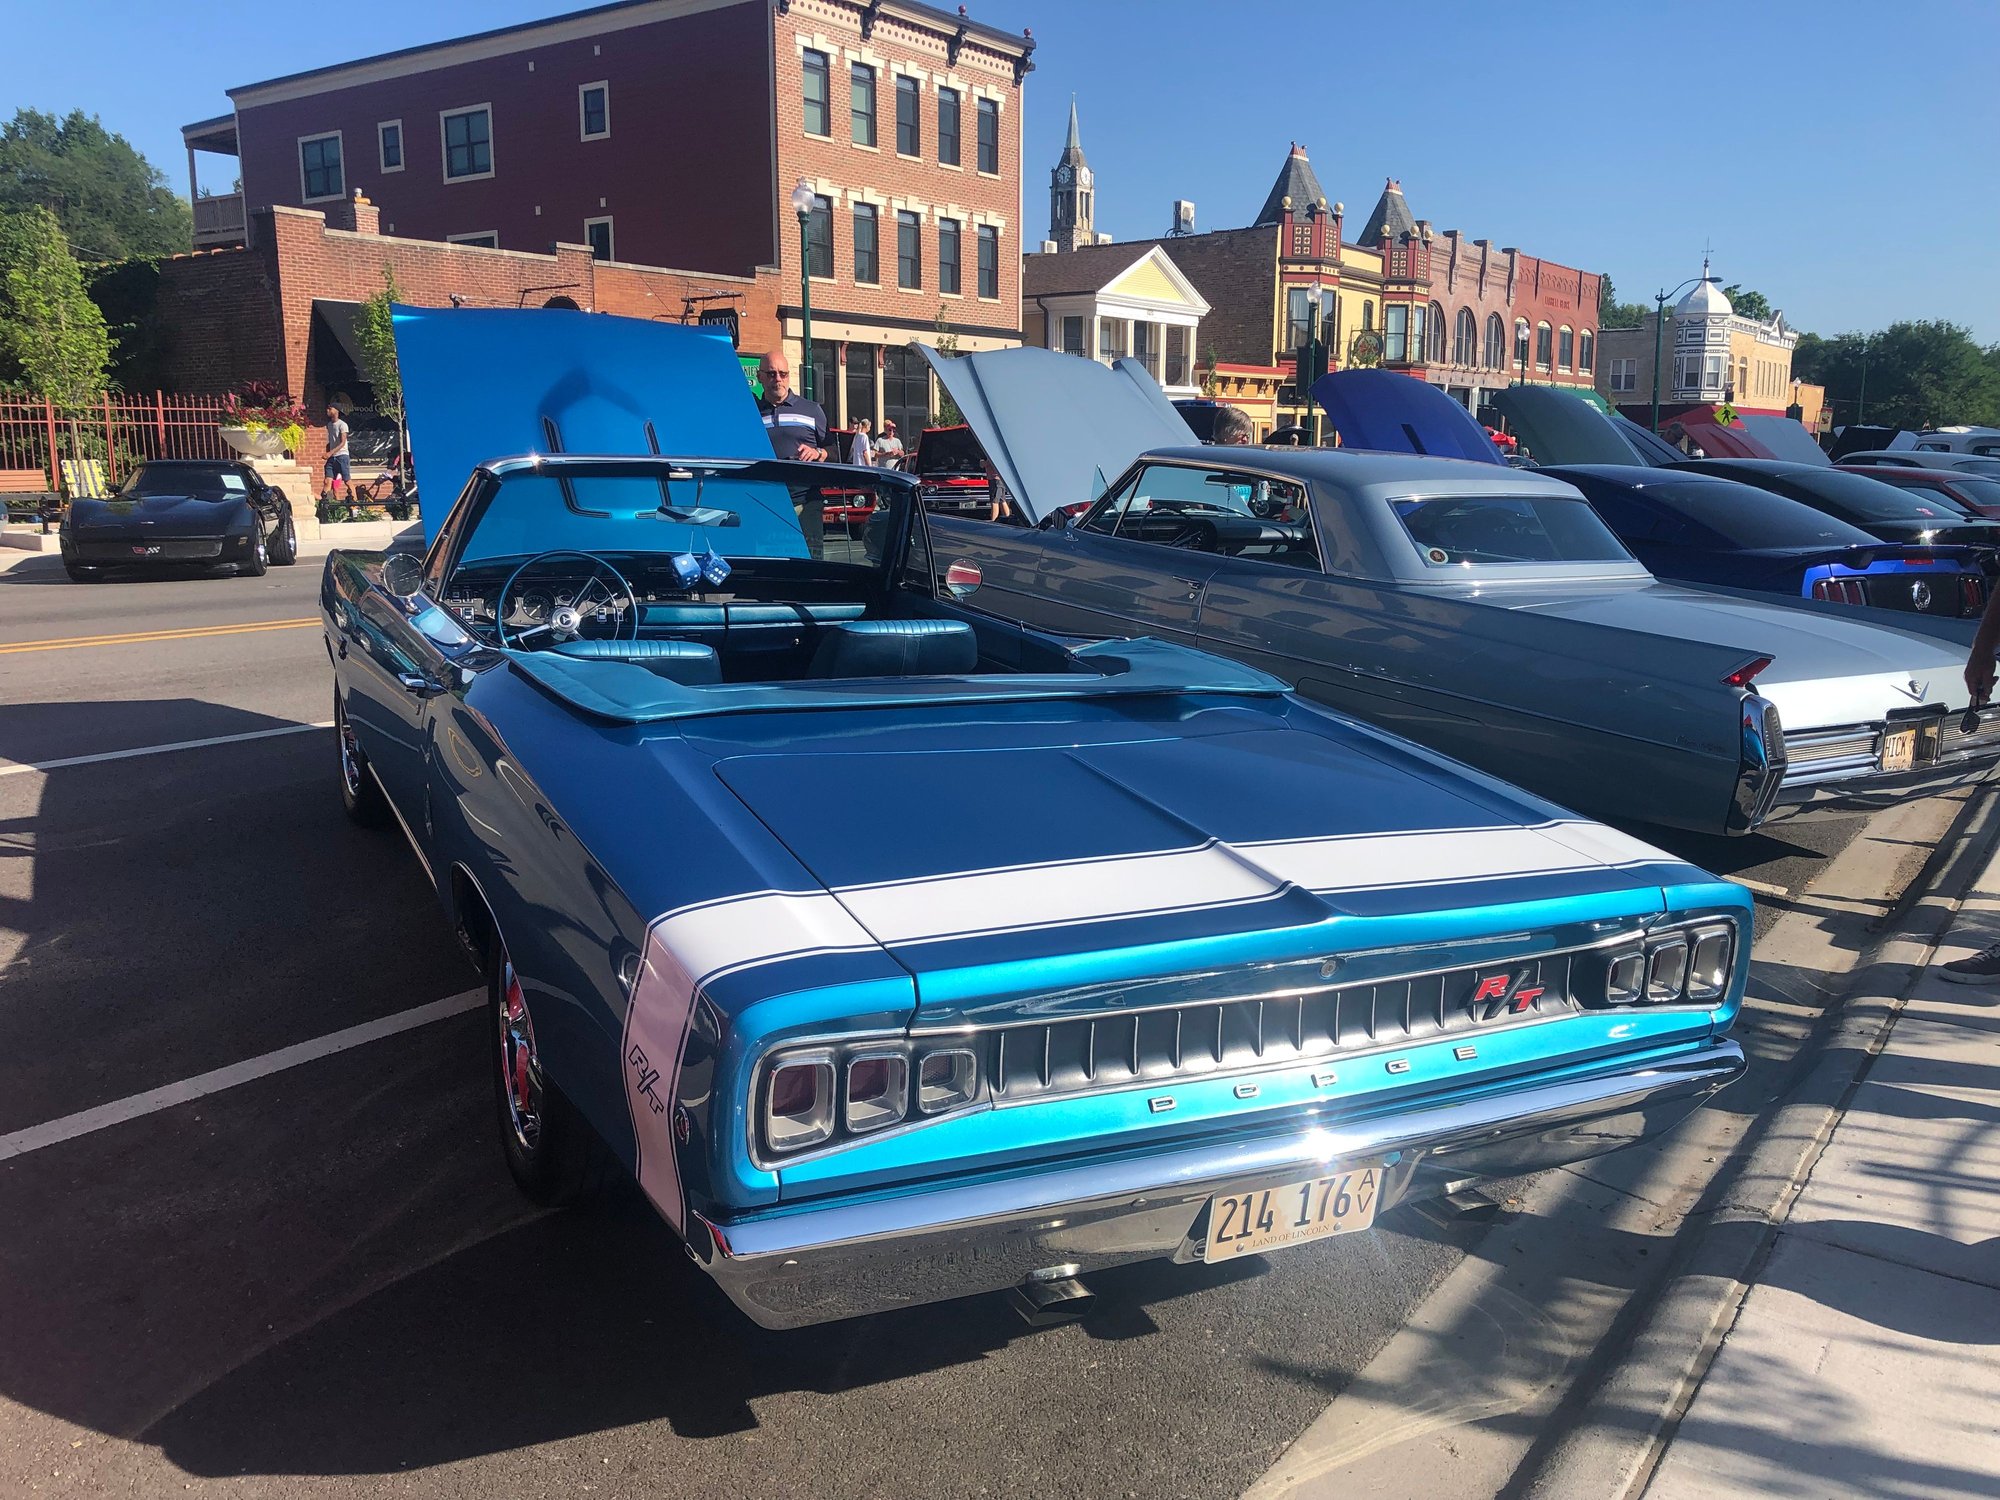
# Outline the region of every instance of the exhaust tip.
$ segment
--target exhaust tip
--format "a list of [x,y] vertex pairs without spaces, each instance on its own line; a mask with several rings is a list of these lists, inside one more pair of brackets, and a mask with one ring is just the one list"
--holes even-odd
[[1095,1303],[1095,1294],[1073,1275],[1044,1279],[1032,1276],[1009,1293],[1012,1306],[1030,1327],[1041,1328],[1076,1321],[1087,1315]]

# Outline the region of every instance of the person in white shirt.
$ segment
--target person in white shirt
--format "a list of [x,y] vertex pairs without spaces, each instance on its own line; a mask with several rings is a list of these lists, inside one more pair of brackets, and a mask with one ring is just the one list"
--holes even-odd
[[850,461],[853,465],[872,466],[876,461],[870,439],[871,421],[865,417],[856,421]]
[[895,421],[886,418],[882,424],[881,438],[873,444],[874,460],[878,466],[897,470],[902,467],[905,452],[904,447],[897,435]]

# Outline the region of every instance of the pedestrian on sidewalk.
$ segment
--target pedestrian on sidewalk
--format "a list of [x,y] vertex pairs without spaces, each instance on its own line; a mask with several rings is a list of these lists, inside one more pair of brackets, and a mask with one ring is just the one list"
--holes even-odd
[[870,437],[872,423],[869,418],[863,417],[856,422],[856,428],[849,462],[855,465],[872,466],[875,461],[873,448]]
[[880,436],[873,446],[877,466],[889,469],[902,469],[905,452],[903,444],[897,435],[896,423],[891,419],[884,419]]
[[[2000,593],[1990,594],[1968,656],[1963,676],[1970,694],[1970,707],[1960,728],[1967,732],[1976,725],[1981,710],[1990,702],[1996,678],[1996,651],[2000,651]],[[1985,999],[2000,1000],[2000,942],[1968,957],[1939,965],[1939,974],[1949,982],[1994,985]]]
[[323,503],[330,497],[335,504],[345,504],[351,489],[352,476],[349,449],[349,428],[337,406],[329,404],[326,410],[326,456],[324,464],[325,483],[321,498]]

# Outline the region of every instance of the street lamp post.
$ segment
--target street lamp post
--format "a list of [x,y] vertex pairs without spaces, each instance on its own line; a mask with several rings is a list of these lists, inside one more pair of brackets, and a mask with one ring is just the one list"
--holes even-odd
[[1664,307],[1666,302],[1688,288],[1700,283],[1720,283],[1720,277],[1704,275],[1685,281],[1671,292],[1662,291],[1656,295],[1655,346],[1652,375],[1650,428],[1657,435],[1659,428],[1659,393]]
[[1519,336],[1517,340],[1517,362],[1519,373],[1517,385],[1525,386],[1528,382],[1528,365],[1529,347],[1532,330],[1530,326],[1524,322],[1519,325]]
[[808,401],[816,398],[811,326],[809,217],[815,204],[816,195],[810,183],[802,178],[791,193],[790,202],[799,223],[801,251],[802,370],[801,391]]

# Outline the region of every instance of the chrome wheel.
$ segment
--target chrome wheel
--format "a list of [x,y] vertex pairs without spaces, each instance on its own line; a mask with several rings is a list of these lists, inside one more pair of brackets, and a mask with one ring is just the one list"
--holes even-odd
[[501,1078],[508,1123],[518,1148],[531,1155],[538,1149],[542,1132],[542,1087],[533,1029],[520,981],[510,962],[503,960],[500,976],[499,1035]]

